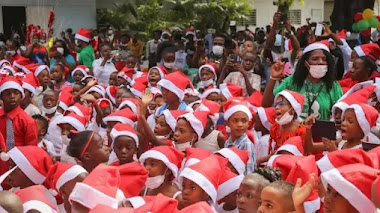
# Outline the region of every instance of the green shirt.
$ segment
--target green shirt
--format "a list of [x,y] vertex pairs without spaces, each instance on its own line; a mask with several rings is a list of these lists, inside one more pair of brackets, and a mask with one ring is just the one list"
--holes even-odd
[[80,53],[78,63],[80,65],[84,65],[88,67],[89,68],[93,67],[92,66],[93,61],[95,60],[95,56],[94,51],[91,45],[88,45],[80,51]]
[[[331,110],[332,106],[336,103],[343,94],[342,90],[339,84],[335,81],[330,91],[327,91],[327,87],[324,85],[321,91],[317,97],[315,102],[312,104],[311,111],[312,114],[317,116],[317,120],[323,120],[327,121],[330,120]],[[305,95],[305,100],[302,113],[300,118],[306,119],[309,106],[308,102],[313,99],[313,95],[317,94],[322,82],[316,83],[312,83],[308,80],[305,81],[309,85],[308,88],[310,88],[309,94],[306,93],[305,83],[300,90],[297,89],[297,85],[293,82],[293,74],[285,79],[278,87],[274,89],[274,95],[286,89],[297,92],[301,94]]]

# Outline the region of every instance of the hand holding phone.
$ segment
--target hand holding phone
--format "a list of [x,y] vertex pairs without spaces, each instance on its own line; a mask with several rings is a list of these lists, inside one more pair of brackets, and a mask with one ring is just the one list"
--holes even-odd
[[312,131],[312,137],[315,138],[326,138],[332,140],[336,140],[336,129],[335,124],[334,122],[326,121],[316,121],[313,125],[311,129]]
[[317,36],[321,36],[323,32],[323,24],[319,23],[316,25],[315,34]]

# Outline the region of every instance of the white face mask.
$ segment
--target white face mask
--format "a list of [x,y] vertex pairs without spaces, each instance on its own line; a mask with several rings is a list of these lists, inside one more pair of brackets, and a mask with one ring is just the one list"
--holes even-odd
[[14,50],[10,50],[6,52],[11,55],[12,55],[12,56],[16,54],[16,51]]
[[68,146],[70,142],[70,140],[67,135],[61,135],[61,139],[63,143],[64,144]]
[[165,62],[165,60],[163,64],[166,68],[170,69],[174,68],[175,64],[174,62],[168,63],[170,62]]
[[217,56],[222,56],[223,54],[223,47],[222,46],[214,45],[212,48],[212,52]]
[[180,143],[175,143],[175,147],[180,151],[184,152],[187,147],[192,147],[192,141],[188,141],[190,142]]
[[293,120],[294,115],[290,115],[289,112],[289,111],[287,112],[279,119],[276,118],[275,121],[281,126],[285,125],[289,123]]
[[170,134],[166,135],[157,135],[156,138],[160,140],[164,140],[169,139],[170,135]]
[[159,175],[154,177],[148,177],[146,182],[145,185],[147,188],[151,189],[155,189],[162,185],[162,184],[165,180],[165,176],[167,169],[163,175]]
[[148,107],[148,110],[149,114],[153,115],[154,113],[155,115],[156,109],[153,110]]
[[58,47],[57,49],[57,53],[58,51],[62,56],[64,53],[64,48],[60,47]]
[[319,79],[323,78],[326,74],[328,70],[328,66],[326,65],[310,65],[309,68],[309,72],[313,78]]
[[48,114],[52,114],[56,112],[57,108],[57,106],[50,108],[46,108],[43,106],[41,106],[41,110],[45,113]]
[[349,60],[348,65],[349,70],[351,70],[353,66],[353,62],[351,60],[350,62]]
[[201,81],[201,86],[202,84],[203,88],[205,88],[209,86],[214,84],[214,83],[213,79],[210,79],[206,81]]

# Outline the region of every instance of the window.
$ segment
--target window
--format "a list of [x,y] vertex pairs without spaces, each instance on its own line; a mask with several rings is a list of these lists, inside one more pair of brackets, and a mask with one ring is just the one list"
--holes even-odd
[[256,21],[256,9],[253,9],[249,15],[248,16],[248,20],[243,20],[240,24],[243,26],[247,25],[256,26],[257,22]]
[[289,14],[288,15],[290,20],[292,24],[299,25],[301,25],[301,10],[289,10]]

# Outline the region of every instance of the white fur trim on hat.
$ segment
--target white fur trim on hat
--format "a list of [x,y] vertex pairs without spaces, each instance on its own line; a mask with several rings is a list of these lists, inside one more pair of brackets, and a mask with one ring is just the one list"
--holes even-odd
[[26,212],[30,211],[31,210],[38,210],[39,212],[48,213],[56,213],[56,211],[48,205],[46,203],[36,200],[32,200],[25,202],[23,205],[23,211]]
[[139,97],[142,98],[142,92],[141,92],[138,90],[132,87],[131,89],[130,87],[130,90],[134,95]]
[[190,158],[185,162],[184,167],[185,168],[186,167],[190,167],[190,166],[195,164],[199,162],[200,162],[200,160],[196,158]]
[[135,141],[136,145],[137,148],[139,145],[139,141],[137,135],[132,133],[128,131],[117,131],[116,129],[112,129],[110,134],[113,142],[117,137],[122,136],[126,136],[130,137]]
[[100,94],[104,99],[105,95],[105,91],[96,86],[91,87],[89,90],[87,90],[85,94],[89,94],[91,92],[96,92]]
[[89,43],[90,39],[82,35],[78,34],[76,34],[75,37],[75,39],[81,40],[85,42]]
[[126,201],[129,201],[134,209],[136,209],[146,204],[145,200],[140,196],[134,196],[136,197],[127,198]]
[[359,57],[367,55],[365,53],[360,46],[356,46],[355,48],[354,46],[354,49],[358,55]]
[[208,64],[205,64],[200,67],[199,68],[199,73],[198,71],[199,75],[199,79],[201,76],[201,72],[203,68],[207,68],[211,70],[214,76],[213,79],[216,80],[217,78],[216,71],[214,67]]
[[338,169],[332,169],[331,171],[325,172],[321,174],[322,182],[326,190],[328,185],[330,185],[354,207],[357,211],[362,213],[367,212],[374,212],[376,208],[375,207],[371,200],[357,188],[357,187],[342,176]]
[[85,126],[79,121],[75,118],[70,116],[64,116],[58,124],[62,124],[66,123],[71,125],[72,126],[78,131],[83,131],[85,130]]
[[23,70],[25,74],[27,74],[31,72],[29,69],[24,66],[22,68],[21,66],[22,72]]
[[270,130],[270,129],[272,125],[269,121],[266,115],[265,110],[264,108],[260,107],[258,108],[256,109],[258,110],[256,110],[260,119],[260,120],[264,127],[268,130]]
[[162,116],[163,114],[167,123],[170,127],[173,130],[171,131],[175,131],[175,130],[177,123],[176,119],[173,117],[169,110],[165,110],[162,112]]
[[158,83],[158,85],[162,87],[167,89],[177,95],[178,98],[182,101],[184,98],[185,91],[184,91],[176,86],[174,83],[166,79],[161,79]]
[[0,94],[4,91],[8,89],[15,89],[21,92],[22,96],[23,99],[25,96],[24,92],[24,88],[19,84],[13,81],[9,81],[4,83],[3,83],[1,87],[0,88]]
[[31,85],[29,83],[23,82],[23,83],[22,87],[27,90],[29,91],[34,95],[36,93],[36,89]]
[[327,155],[324,155],[321,159],[316,162],[317,165],[321,172],[326,172],[335,168],[332,164],[328,157],[328,153]]
[[371,128],[369,123],[362,108],[357,104],[352,104],[344,110],[343,115],[345,111],[349,109],[354,109],[354,111],[356,115],[357,120],[364,134],[365,135],[366,135],[370,132]]
[[224,119],[227,121],[232,115],[233,114],[237,112],[244,112],[248,117],[250,121],[252,118],[252,114],[248,107],[244,105],[239,104],[237,105],[236,105],[228,109],[227,110],[224,114]]
[[141,155],[139,161],[140,159],[141,164],[145,164],[144,163],[147,158],[151,158],[159,160],[163,162],[172,172],[174,177],[177,178],[178,176],[178,172],[179,168],[168,159],[167,156],[160,152],[156,150],[149,150],[147,151]]
[[15,147],[8,152],[8,153],[10,157],[22,172],[35,184],[41,184],[45,181],[46,177],[33,167],[33,166],[28,160],[24,154],[16,147]]
[[277,154],[273,155],[269,158],[267,165],[269,167],[273,167],[273,164],[276,158],[280,156],[281,155],[275,155]]
[[280,146],[278,150],[275,152],[278,153],[280,151],[287,151],[291,153],[296,156],[303,156],[303,155],[295,145],[290,144],[286,144],[281,146]]
[[50,74],[50,70],[48,66],[44,65],[41,65],[35,70],[34,75],[37,76],[44,70],[47,70]]
[[183,180],[183,178],[186,178],[194,182],[195,183],[205,191],[211,198],[214,204],[216,203],[217,195],[217,191],[214,185],[202,174],[197,171],[187,167],[181,172],[179,180],[180,184],[180,186],[182,186]]
[[56,189],[59,190],[63,185],[69,181],[73,180],[75,178],[79,175],[83,173],[89,174],[88,173],[83,167],[82,167],[78,165],[75,165],[73,166],[67,170],[61,175],[57,181],[56,185]]
[[64,102],[60,101],[59,102],[58,106],[61,107],[65,112],[68,108],[68,107]]
[[284,96],[291,105],[295,111],[297,115],[298,119],[299,118],[302,112],[301,105],[293,96],[292,94],[287,91],[284,90],[280,92],[276,95],[275,99],[276,98],[280,96],[280,95]]
[[[96,206],[100,204],[102,204],[110,207],[116,209],[118,208],[118,200],[115,198],[111,197],[96,189],[86,184],[80,182],[75,185],[75,186],[71,194],[70,193],[69,201],[73,201],[77,202],[87,208],[92,209]],[[87,196],[82,196],[85,195]]]
[[74,77],[75,72],[78,71],[82,73],[84,77],[88,75],[86,71],[81,68],[76,68],[71,72],[71,76]]
[[211,93],[215,93],[220,94],[221,92],[219,89],[215,88],[211,89],[208,89],[203,92],[201,96],[201,98],[207,98]]
[[234,177],[218,186],[217,193],[217,199],[218,201],[223,198],[230,194],[234,191],[238,189],[239,189],[240,185],[243,180],[245,176],[242,173],[241,175]]
[[320,208],[321,201],[319,197],[315,199],[310,201],[305,201],[304,204],[304,209],[306,213],[312,213],[317,212]]
[[84,115],[82,111],[76,106],[69,106],[71,107],[67,108],[67,111],[73,112],[78,115],[82,117],[84,117]]
[[137,108],[135,104],[129,100],[125,100],[127,101],[124,101],[119,105],[118,110],[120,110],[126,106],[129,106],[127,107],[131,108],[132,112],[136,113],[137,115]]
[[195,117],[192,113],[187,113],[178,117],[180,118],[184,118],[188,121],[195,132],[197,133],[199,139],[203,135],[204,129],[202,122]]
[[309,45],[304,49],[303,54],[308,53],[306,52],[311,52],[311,51],[320,49],[323,50],[327,50],[325,51],[330,52],[329,48],[324,44],[320,43],[316,42],[318,43],[313,43]]
[[240,156],[238,156],[235,152],[230,149],[226,148],[224,148],[220,150],[215,153],[218,153],[229,160],[230,163],[232,164],[239,174],[244,174],[246,167],[245,163],[241,160]]
[[[334,119],[335,113],[335,112],[337,108],[342,110],[342,112],[349,106],[348,104],[342,101],[340,101],[335,104],[333,106],[331,110],[333,117]],[[342,115],[343,117],[343,112]]]
[[230,98],[231,96],[232,98],[232,95],[229,90],[226,83],[222,84],[221,83],[219,87],[221,92],[226,99]]
[[103,117],[103,122],[108,122],[112,121],[110,122],[114,121],[124,123],[126,123],[132,126],[133,128],[135,125],[135,123],[131,120],[125,117],[121,116],[108,116],[104,118]]

